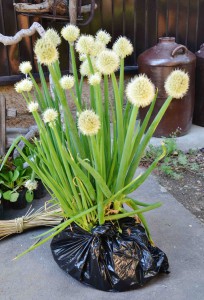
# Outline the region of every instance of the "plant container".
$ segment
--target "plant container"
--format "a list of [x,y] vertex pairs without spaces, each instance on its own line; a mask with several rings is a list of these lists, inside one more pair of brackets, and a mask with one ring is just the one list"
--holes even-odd
[[[190,80],[189,89],[186,95],[181,99],[173,99],[155,132],[153,136],[160,137],[168,137],[174,134],[181,136],[187,134],[191,127],[192,123],[195,98],[195,78],[196,56],[183,45],[177,44],[174,37],[161,37],[157,45],[147,50],[138,57],[138,62],[139,72],[147,75],[158,89],[158,96],[153,113],[150,119],[149,125],[150,124],[160,109],[167,97],[164,87],[165,80],[172,71],[176,69],[181,69],[189,74]],[[140,109],[140,117],[143,122],[149,107]]]
[[22,209],[26,207],[27,206],[27,202],[25,196],[27,190],[25,189],[24,189],[19,192],[19,196],[16,202],[11,202],[11,208],[16,209]]
[[93,228],[91,232],[87,232],[75,224],[73,224],[54,237],[51,243],[51,250],[54,258],[60,268],[77,280],[82,283],[100,290],[105,291],[119,292],[131,290],[142,286],[159,273],[168,273],[168,260],[164,252],[155,246],[150,244],[143,227],[133,218],[128,218],[121,219],[115,223],[107,222],[103,225]]

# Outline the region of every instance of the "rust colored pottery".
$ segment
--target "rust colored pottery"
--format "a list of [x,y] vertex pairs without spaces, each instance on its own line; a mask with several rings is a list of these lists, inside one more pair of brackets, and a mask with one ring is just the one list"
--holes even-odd
[[204,127],[204,44],[202,44],[199,51],[197,52],[196,53],[196,84],[195,82],[196,89],[195,96],[195,106],[194,110],[193,123],[200,126]]
[[[147,75],[159,90],[158,96],[150,122],[151,122],[160,109],[167,97],[164,87],[164,83],[169,74],[174,70],[178,68],[188,72],[190,79],[190,86],[186,96],[181,99],[173,99],[165,114],[155,132],[153,136],[160,137],[168,137],[174,134],[181,136],[186,134],[189,130],[192,124],[194,104],[195,100],[195,76],[196,56],[188,50],[185,46],[177,44],[174,37],[164,37],[159,39],[159,43],[155,46],[147,50],[138,57],[138,62],[139,72]],[[140,109],[140,114],[141,120],[144,120],[146,114],[149,108],[148,107]]]

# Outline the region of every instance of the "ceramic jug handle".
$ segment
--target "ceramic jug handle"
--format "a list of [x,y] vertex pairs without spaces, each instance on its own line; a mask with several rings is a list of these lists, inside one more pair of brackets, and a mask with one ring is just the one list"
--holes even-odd
[[[173,57],[174,57],[179,50],[183,50],[183,53],[181,54],[184,54],[188,52],[188,50],[185,46],[181,45],[180,45],[174,49],[171,54]],[[179,52],[178,54],[180,54]]]

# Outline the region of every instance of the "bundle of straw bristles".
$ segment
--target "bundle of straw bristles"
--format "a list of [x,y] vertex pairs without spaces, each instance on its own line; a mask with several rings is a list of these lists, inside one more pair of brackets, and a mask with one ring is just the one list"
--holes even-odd
[[45,205],[37,210],[35,211],[31,206],[25,216],[19,217],[12,220],[0,220],[0,239],[2,239],[10,235],[14,234],[18,234],[23,232],[26,230],[31,229],[36,227],[47,226],[54,226],[60,224],[63,218],[62,216],[62,212],[58,205],[50,205],[46,203],[45,204]]

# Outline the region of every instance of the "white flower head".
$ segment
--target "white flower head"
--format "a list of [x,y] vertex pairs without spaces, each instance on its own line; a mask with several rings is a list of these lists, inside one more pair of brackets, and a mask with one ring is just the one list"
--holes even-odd
[[94,37],[91,35],[81,35],[76,43],[76,51],[80,53],[81,54],[83,54],[90,55],[92,51],[94,44]]
[[19,69],[21,73],[26,74],[27,74],[32,70],[32,66],[30,62],[29,61],[25,61],[23,62],[19,65]]
[[109,75],[113,73],[118,70],[120,62],[118,55],[113,51],[108,49],[103,51],[98,55],[96,64],[99,71],[101,73],[105,75]]
[[31,80],[26,78],[15,84],[15,89],[17,93],[30,92],[32,90],[33,84]]
[[51,123],[55,122],[58,116],[58,112],[54,109],[52,108],[48,108],[45,112],[44,110],[43,117],[43,121],[46,123]]
[[134,105],[139,107],[143,107],[147,106],[153,101],[155,94],[155,88],[153,84],[146,75],[142,74],[138,76],[137,76],[134,78],[132,80],[127,86],[126,90],[126,94],[129,101]]
[[88,81],[90,85],[94,86],[100,84],[101,80],[101,76],[100,73],[96,73],[94,74],[89,76]]
[[57,60],[58,60],[59,55],[57,49],[55,45],[50,39],[50,38],[43,37],[43,38],[37,40],[36,44],[35,45],[34,51],[36,55],[39,62],[40,63],[48,66],[55,62]]
[[74,85],[74,83],[75,81],[73,76],[69,75],[64,75],[60,80],[60,84],[62,88],[62,89],[67,90],[71,89]]
[[98,56],[103,50],[105,50],[106,47],[105,44],[100,41],[95,40],[93,46],[91,50],[90,55],[96,57],[94,56]]
[[107,45],[111,40],[111,35],[107,32],[104,30],[99,30],[96,34],[96,40],[99,41],[105,45]]
[[80,30],[77,26],[70,24],[66,25],[66,26],[62,28],[61,33],[61,34],[65,40],[72,44],[77,40],[80,34]]
[[125,58],[127,56],[131,55],[133,51],[133,46],[131,42],[125,37],[119,37],[117,41],[114,43],[113,48],[113,49],[117,54],[120,58]]
[[168,77],[165,82],[165,89],[167,94],[173,98],[178,99],[183,98],[187,92],[189,88],[189,75],[185,72],[181,70],[177,69],[177,70],[172,71],[170,75]]
[[27,180],[24,185],[29,191],[33,191],[33,190],[37,189],[38,184],[37,181],[33,180]]
[[90,110],[86,110],[82,112],[81,112],[78,118],[78,127],[81,132],[83,135],[92,136],[97,134],[101,126],[101,125],[99,117],[94,111]]
[[43,37],[46,38],[50,39],[51,41],[55,46],[56,48],[59,44],[60,46],[61,40],[61,39],[56,30],[55,30],[51,28],[47,30],[46,31]]
[[[83,76],[90,76],[92,73],[90,69],[89,63],[87,59],[80,65],[80,74]],[[94,58],[91,58],[92,68],[93,66],[94,72],[97,72],[96,62]]]
[[38,111],[39,107],[39,104],[36,102],[33,101],[29,103],[28,108],[29,112],[33,112]]

